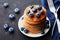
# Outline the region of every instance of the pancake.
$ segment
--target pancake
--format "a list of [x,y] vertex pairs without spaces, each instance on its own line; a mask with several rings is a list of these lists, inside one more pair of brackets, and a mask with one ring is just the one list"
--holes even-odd
[[[44,14],[39,17],[41,18],[37,18],[35,14],[37,13],[32,12],[32,10],[29,6],[25,9],[24,13],[24,17],[26,21],[27,22],[31,24],[36,24],[40,23],[40,21],[45,19],[46,17],[46,10],[43,6],[42,9],[43,11],[44,9]],[[26,10],[30,10],[30,12],[35,16],[32,18],[30,18],[27,12],[26,11]],[[35,7],[39,5],[34,5],[34,8],[37,8]],[[40,11],[41,10],[37,10],[38,14]]]
[[28,31],[29,29],[29,33],[34,34],[40,33],[42,29],[43,31],[44,29],[44,27],[40,24],[36,25],[32,25],[25,22],[25,20],[23,20],[23,27],[27,29]]
[[[37,6],[39,6],[39,5],[33,5],[33,8],[30,8],[30,6],[27,7],[27,8],[24,10],[24,19],[23,18],[22,24],[24,28],[27,29],[29,31],[29,33],[31,33],[31,34],[36,34],[39,33],[44,30],[45,28],[44,28],[44,25],[46,25],[46,9],[44,7],[41,7],[42,9],[39,10],[39,9],[37,9]],[[41,10],[43,10],[43,14],[41,14]],[[38,13],[40,15],[37,16],[36,14]],[[34,9],[36,9],[36,11],[34,11]],[[27,12],[27,10],[30,10]],[[32,13],[32,15],[29,14]],[[33,9],[33,8],[35,8]],[[33,9],[33,10],[32,9]]]

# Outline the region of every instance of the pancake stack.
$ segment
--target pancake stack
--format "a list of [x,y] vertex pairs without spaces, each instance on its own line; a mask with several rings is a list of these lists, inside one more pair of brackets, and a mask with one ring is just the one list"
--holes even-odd
[[[24,15],[23,19],[23,23],[22,21],[23,28],[22,29],[24,28],[25,31],[24,32],[27,33],[35,34],[40,33],[45,29],[46,21],[46,9],[43,7],[39,5],[31,5],[29,6],[25,9],[24,13],[23,17]],[[25,30],[25,29],[26,29],[27,30]]]

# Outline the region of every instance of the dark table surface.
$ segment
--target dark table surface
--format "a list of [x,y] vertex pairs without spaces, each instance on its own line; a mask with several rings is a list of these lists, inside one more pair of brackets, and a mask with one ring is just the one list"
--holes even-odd
[[[40,5],[41,4],[40,0],[0,0],[0,40],[50,40],[50,32],[48,32],[45,36],[37,38],[31,38],[24,35],[19,31],[18,26],[18,21],[21,15],[22,17],[24,10],[27,6],[32,5],[39,4]],[[6,22],[7,23],[11,26],[9,27],[13,27],[14,28],[14,32],[15,33],[11,34],[7,31],[6,32],[3,28],[3,26]],[[15,16],[15,20],[10,20],[8,16],[9,14],[13,14],[16,15]],[[13,11],[16,7],[20,9],[20,14],[14,14],[15,13]],[[4,3],[7,2],[9,3],[9,8],[5,9],[3,6],[3,2]]]

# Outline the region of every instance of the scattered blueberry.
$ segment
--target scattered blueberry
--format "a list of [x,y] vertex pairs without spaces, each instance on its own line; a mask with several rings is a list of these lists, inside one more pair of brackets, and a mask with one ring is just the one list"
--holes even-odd
[[27,10],[28,15],[30,12],[30,10]]
[[15,17],[15,15],[14,14],[10,14],[9,17],[10,19],[14,19]]
[[22,30],[25,32],[23,33],[28,33],[28,30],[26,29]]
[[25,30],[23,29],[25,28],[21,27],[21,31]]
[[36,17],[39,18],[40,18],[40,14],[38,13],[36,13]]
[[34,8],[32,8],[32,12],[36,12],[37,10]]
[[33,5],[30,5],[31,10],[33,7]]
[[31,18],[35,16],[31,13],[29,13],[29,17]]
[[4,24],[4,26],[3,26],[5,30],[9,29],[9,25],[8,24]]
[[8,3],[4,3],[3,5],[6,9],[7,7],[8,9],[9,5]]
[[19,8],[15,8],[14,11],[17,15],[20,11]]
[[40,14],[43,14],[44,12],[44,10],[42,10],[41,9]]
[[43,7],[39,5],[38,4],[37,9],[41,10],[42,8]]
[[44,34],[46,32],[42,31],[41,30],[41,34]]
[[14,32],[14,28],[10,27],[8,31],[11,33]]

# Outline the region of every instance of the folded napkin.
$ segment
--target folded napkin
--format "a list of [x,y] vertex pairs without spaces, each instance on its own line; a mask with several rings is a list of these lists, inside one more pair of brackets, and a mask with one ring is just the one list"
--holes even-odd
[[[41,0],[42,7],[43,5],[47,10],[47,15],[46,15],[50,20],[51,24],[51,28],[50,31],[51,31],[55,20],[55,16],[54,15],[50,10],[48,5],[47,0]],[[59,40],[59,36],[57,24],[55,26],[53,37],[52,36],[51,40]],[[54,5],[56,9],[57,9],[60,4],[60,0],[53,0]]]

